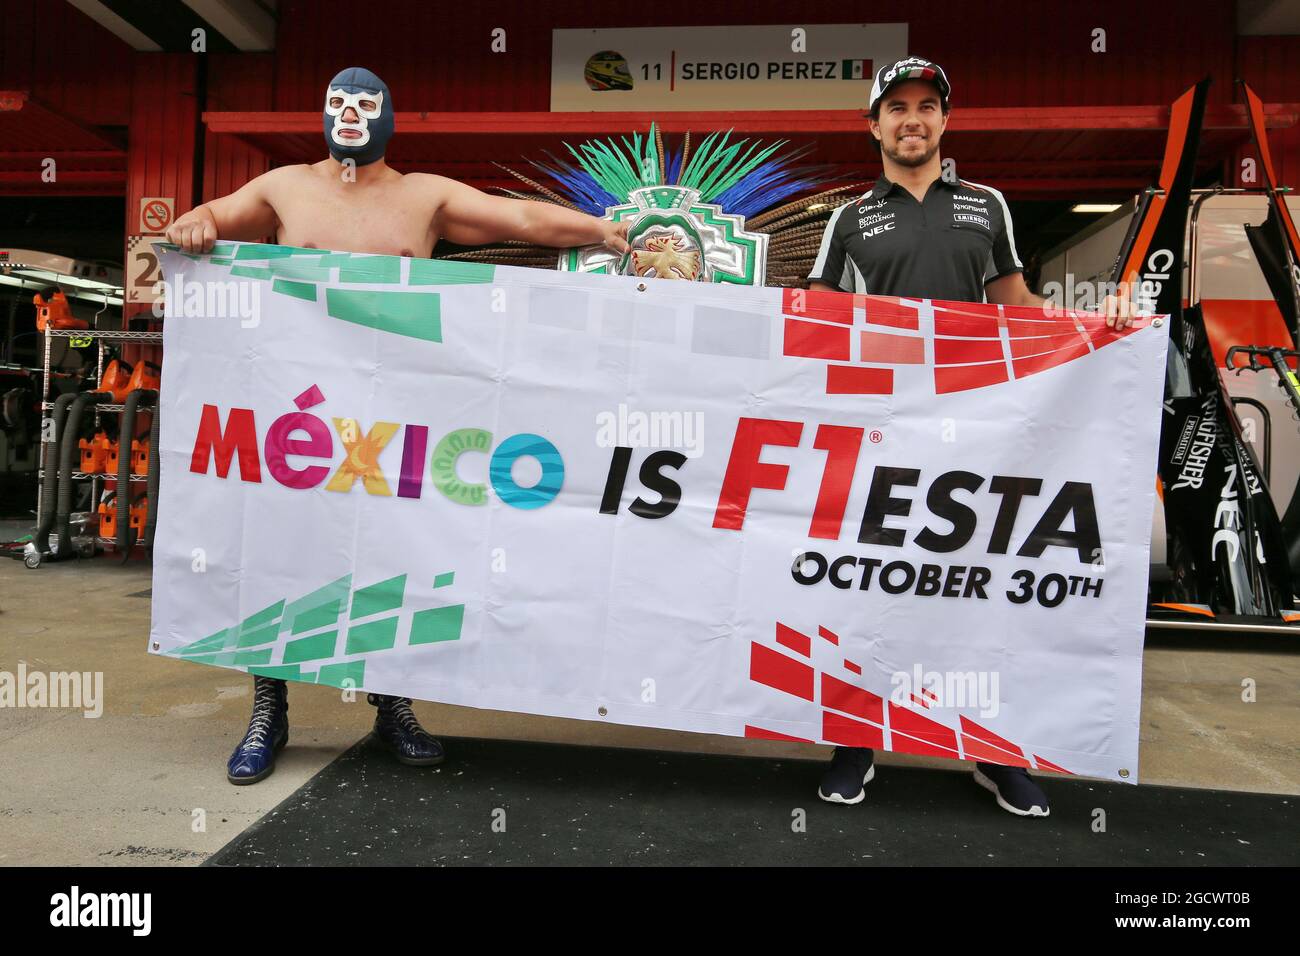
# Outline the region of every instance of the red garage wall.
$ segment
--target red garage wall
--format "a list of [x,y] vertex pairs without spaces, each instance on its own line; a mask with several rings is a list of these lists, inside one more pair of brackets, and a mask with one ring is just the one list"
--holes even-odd
[[[1135,23],[1133,0],[1025,4],[1003,0],[972,0],[956,9],[889,1],[858,6],[838,0],[752,0],[742,8],[696,5],[616,5],[588,0],[448,4],[396,0],[374,7],[372,21],[359,19],[357,5],[339,0],[281,0],[277,49],[273,54],[209,55],[206,61],[207,110],[316,110],[324,82],[342,65],[369,64],[386,78],[401,110],[547,110],[552,27],[644,26],[861,21],[908,21],[912,49],[941,61],[953,80],[956,106],[1167,104],[1206,72],[1216,77],[1211,103],[1237,101],[1232,79],[1243,74],[1268,102],[1300,101],[1300,37],[1236,37],[1233,3],[1197,4],[1158,0],[1142,3],[1142,23]],[[167,55],[137,53],[62,0],[0,0],[0,89],[26,90],[46,106],[91,127],[106,127],[123,144],[128,120],[146,123],[146,132],[131,131],[131,149],[148,149],[152,155],[130,159],[125,194],[129,222],[134,219],[133,198],[148,194],[176,195],[181,212],[192,200],[184,181],[192,135],[182,99],[197,103],[198,74],[167,63]],[[262,155],[228,137],[203,135],[201,199],[228,192],[267,167]],[[1300,187],[1300,128],[1275,133],[1272,142],[1282,180]],[[491,52],[491,30],[506,30],[507,53]],[[1107,53],[1090,52],[1095,29],[1106,30]],[[154,183],[175,183],[159,193]]]
[[[1232,101],[1228,81],[1233,77],[1235,17],[1231,3],[1200,4],[1193,15],[1187,3],[1157,0],[1141,3],[1143,24],[1135,24],[1133,0],[1042,3],[971,0],[960,5],[919,5],[914,2],[846,3],[841,0],[751,0],[740,8],[676,3],[667,12],[661,5],[597,2],[463,3],[450,16],[445,3],[384,4],[379,16],[384,29],[371,32],[358,28],[356,5],[338,0],[283,0],[276,58],[276,109],[316,109],[325,83],[342,66],[367,65],[385,78],[401,110],[548,110],[551,28],[781,23],[908,22],[912,51],[933,58],[944,67],[954,85],[954,104],[971,106],[1144,104],[1169,102],[1207,72],[1222,79],[1211,101]],[[506,29],[507,53],[491,53],[491,30]],[[1107,53],[1090,53],[1093,29],[1106,29]]]
[[[1300,100],[1300,36],[1276,36],[1272,37],[1242,37],[1238,42],[1238,56],[1239,74],[1265,102],[1292,102]],[[1270,148],[1280,184],[1300,188],[1300,125],[1270,133]],[[1253,148],[1247,148],[1242,155],[1255,155]]]

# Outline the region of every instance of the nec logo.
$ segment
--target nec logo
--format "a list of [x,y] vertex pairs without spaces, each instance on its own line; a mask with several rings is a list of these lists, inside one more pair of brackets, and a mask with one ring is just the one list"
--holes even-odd
[[888,222],[877,226],[869,230],[863,231],[861,235],[863,239],[867,239],[888,231],[893,230],[895,226],[895,222]]

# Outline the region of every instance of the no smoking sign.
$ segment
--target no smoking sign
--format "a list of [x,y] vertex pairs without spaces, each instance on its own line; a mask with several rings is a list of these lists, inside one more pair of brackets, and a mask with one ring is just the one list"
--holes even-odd
[[143,234],[163,234],[174,218],[175,199],[168,197],[145,197],[140,200],[139,232]]

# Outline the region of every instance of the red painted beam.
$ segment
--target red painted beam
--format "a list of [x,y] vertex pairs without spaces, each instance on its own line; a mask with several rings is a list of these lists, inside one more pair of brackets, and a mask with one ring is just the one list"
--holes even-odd
[[[666,133],[731,129],[739,133],[796,133],[800,134],[867,133],[867,119],[858,110],[789,110],[785,111],[697,112],[397,112],[396,121],[397,135],[595,135],[648,129],[652,120]],[[1138,106],[966,108],[953,111],[949,132],[1012,132],[1162,130],[1168,127],[1169,106]],[[212,132],[238,134],[303,134],[320,132],[320,114],[316,112],[204,112],[203,120]],[[1207,108],[1204,129],[1248,130],[1245,108],[1236,104]],[[1300,103],[1266,104],[1265,115],[1268,128],[1288,128],[1300,122]]]

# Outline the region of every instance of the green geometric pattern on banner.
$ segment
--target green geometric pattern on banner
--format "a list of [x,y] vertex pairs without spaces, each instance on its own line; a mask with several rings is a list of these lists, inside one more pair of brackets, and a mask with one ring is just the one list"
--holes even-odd
[[338,630],[331,630],[320,634],[288,642],[285,646],[283,661],[287,664],[300,663],[308,661],[319,660],[333,657],[338,635]]
[[351,625],[348,629],[344,654],[352,655],[391,649],[395,645],[398,619],[397,615],[371,622]]
[[330,280],[331,269],[320,267],[317,263],[319,257],[314,257],[312,261],[306,262],[299,260],[287,259],[271,260],[267,267],[272,275],[283,278],[320,282]]
[[426,259],[414,259],[410,261],[408,285],[475,284],[489,283],[494,281],[495,268],[494,264],[450,262]]
[[[326,613],[322,613],[318,619],[319,623],[311,626],[319,626],[336,622],[339,613],[351,590],[351,575],[345,575],[331,583],[287,605],[284,610],[281,627],[282,631],[287,627],[296,624],[297,618],[307,612],[320,611],[332,604],[336,605],[333,617],[326,620]],[[294,628],[291,633],[300,633],[309,627]]]
[[317,290],[315,285],[309,282],[297,282],[276,278],[272,283],[272,291],[308,301],[317,301]]
[[342,598],[335,598],[316,607],[302,611],[293,617],[291,633],[295,635],[310,630],[337,623],[342,607]]
[[[409,574],[405,573],[352,590],[349,574],[292,601],[281,599],[247,617],[244,621],[167,652],[168,656],[216,665],[243,669],[252,674],[341,687],[362,687],[368,656],[402,646],[416,646],[459,640],[463,628],[464,605],[416,608],[411,612],[409,634],[398,633],[405,616],[398,613],[349,625],[343,648],[339,648],[339,619],[345,607],[351,609],[349,619],[365,618],[387,611],[402,611]],[[436,574],[434,588],[453,584],[455,570]],[[305,670],[301,665],[320,662],[319,671]],[[319,631],[300,637],[292,636],[313,629]]]
[[306,301],[320,302],[320,286],[324,284],[327,316],[384,332],[436,343],[443,342],[438,292],[429,291],[372,290],[330,287],[330,283],[348,285],[399,285],[407,287],[486,284],[495,281],[495,266],[491,264],[410,258],[403,277],[402,258],[279,245],[248,243],[218,243],[207,257],[182,254],[192,259],[227,268],[230,276],[269,281],[273,292]]
[[403,574],[382,582],[356,590],[353,595],[349,619],[352,620],[401,607],[407,575]]
[[273,653],[273,648],[267,648],[249,651],[228,651],[215,654],[199,655],[187,655],[184,659],[226,666],[236,666],[241,667],[250,665],[269,664]]
[[400,282],[400,274],[401,258],[389,256],[352,256],[349,260],[339,266],[339,282],[355,283],[395,284]]
[[464,604],[454,606],[429,609],[418,611],[413,615],[410,638],[412,645],[458,640],[462,629],[464,613]]
[[222,650],[226,647],[228,638],[232,642],[239,632],[237,628],[224,629],[184,647],[178,653],[184,656],[209,653]]
[[329,250],[271,244],[241,244],[235,256],[236,259],[266,260],[297,255],[318,256],[326,254]]
[[298,665],[278,665],[276,666],[253,666],[248,668],[248,673],[260,676],[289,680],[301,680],[303,675]]
[[258,629],[247,631],[241,630],[236,646],[240,648],[251,647],[273,642],[279,631],[278,622]]
[[365,660],[329,664],[321,667],[316,678],[316,683],[329,686],[358,688],[364,686]]
[[264,267],[258,267],[252,266],[240,265],[238,266],[233,266],[230,271],[232,276],[264,280],[270,280],[272,277],[271,269]]
[[424,293],[389,291],[376,291],[326,288],[327,313],[332,317],[356,324],[432,342],[442,342],[438,293]]
[[285,601],[282,599],[245,619],[240,626],[241,632],[252,630],[274,621],[279,618],[284,609]]

